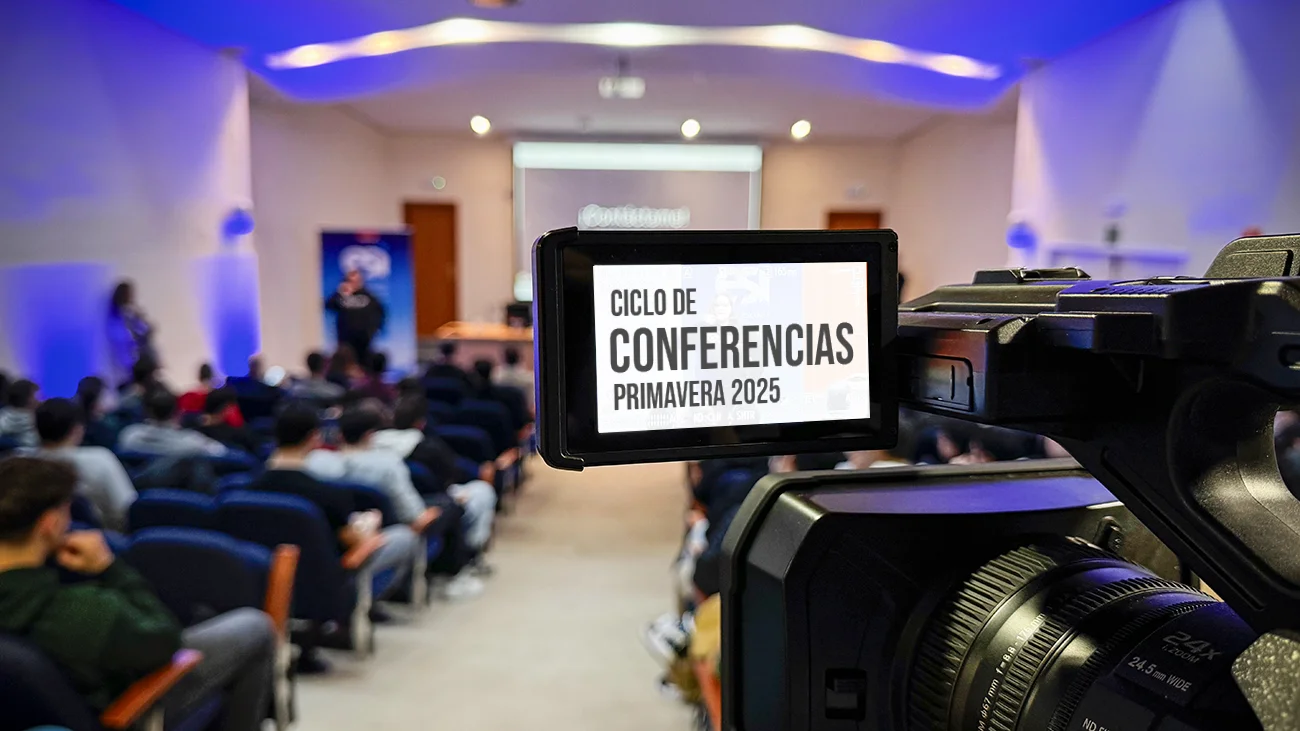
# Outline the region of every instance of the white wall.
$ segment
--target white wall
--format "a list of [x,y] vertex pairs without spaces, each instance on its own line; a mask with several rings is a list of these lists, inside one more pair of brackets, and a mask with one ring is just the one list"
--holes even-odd
[[[251,199],[246,76],[240,63],[203,48],[105,0],[37,0],[0,3],[0,94],[5,110],[0,121],[0,266],[41,262],[110,261],[120,275],[136,279],[139,300],[158,325],[158,343],[174,380],[188,383],[198,364],[209,357],[192,264],[193,257],[217,250],[220,222],[227,211]],[[15,356],[4,343],[0,348],[0,364],[13,369]]]
[[1272,233],[1300,231],[1300,44],[1295,43],[1295,30],[1300,27],[1300,4],[1292,0],[1182,0],[1031,73],[1023,86],[1016,155],[1015,206],[1029,215],[1045,241],[1097,242],[1102,237],[1107,207],[1118,202],[1128,207],[1122,222],[1122,243],[1183,248],[1192,254],[1187,273],[1202,273],[1217,250],[1251,225]]
[[322,297],[320,278],[320,232],[324,229],[388,229],[402,226],[401,212],[391,193],[383,135],[339,109],[254,102],[251,112],[251,148],[257,248],[260,268],[263,350],[268,362],[299,369],[306,353],[323,345]]
[[785,143],[764,148],[761,206],[761,227],[768,229],[825,229],[828,212],[834,210],[882,210],[884,226],[892,227],[891,207],[895,199],[899,152],[897,143],[882,142],[853,144]]
[[907,277],[905,297],[910,298],[924,294],[943,284],[969,282],[975,270],[1006,266],[1005,230],[1011,205],[1013,164],[1016,127],[1014,119],[957,117],[943,120],[906,139],[901,146],[896,189],[896,204],[887,225],[897,230],[900,238],[899,266]]
[[[458,251],[458,317],[463,320],[498,322],[502,315],[502,306],[513,299],[513,280],[516,267],[513,216],[513,165],[511,144],[506,140],[424,136],[396,136],[388,139],[386,147],[388,170],[394,204],[400,217],[401,205],[406,202],[443,202],[456,204]],[[441,192],[432,188],[431,181],[436,175],[446,179],[446,186]]]

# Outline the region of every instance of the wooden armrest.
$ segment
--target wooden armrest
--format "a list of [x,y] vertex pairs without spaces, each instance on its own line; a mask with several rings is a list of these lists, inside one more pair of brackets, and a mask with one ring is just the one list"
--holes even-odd
[[271,619],[281,640],[287,639],[293,591],[300,551],[298,546],[283,544],[275,548],[268,578],[264,609]]
[[710,718],[712,728],[716,730],[722,729],[721,684],[717,674],[709,662],[705,661],[696,661],[694,665],[695,674],[700,686],[704,704]]
[[414,521],[410,525],[411,529],[418,534],[423,534],[430,526],[441,514],[441,509],[437,507],[429,507]]
[[196,667],[204,656],[197,650],[183,649],[174,654],[169,664],[133,684],[100,715],[100,722],[107,729],[126,729],[133,725],[148,711],[180,680]]
[[382,534],[375,534],[365,539],[354,546],[342,557],[341,564],[344,569],[350,571],[356,571],[380,548],[385,544],[386,540]]
[[518,460],[519,450],[517,447],[513,447],[501,453],[495,461],[496,468],[499,470],[507,469]]

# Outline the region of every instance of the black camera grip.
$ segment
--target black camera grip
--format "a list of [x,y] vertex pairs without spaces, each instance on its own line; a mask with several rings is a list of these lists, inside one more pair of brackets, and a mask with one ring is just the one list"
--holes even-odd
[[1284,399],[1264,388],[1245,381],[1207,378],[1173,387],[1177,394],[1173,410],[1141,409],[1147,416],[1136,418],[1130,412],[1110,423],[1093,424],[1089,438],[1059,438],[1070,453],[1179,555],[1258,632],[1297,627],[1300,590],[1300,501],[1289,491],[1280,474],[1273,444],[1273,418]]

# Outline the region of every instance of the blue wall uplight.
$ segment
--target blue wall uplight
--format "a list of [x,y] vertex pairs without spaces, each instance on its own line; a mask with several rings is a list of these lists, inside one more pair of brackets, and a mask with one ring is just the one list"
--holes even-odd
[[109,265],[101,262],[70,262],[64,263],[21,265],[0,269],[0,305],[3,309],[3,327],[20,374],[41,384],[43,397],[73,395],[79,380],[86,375],[104,373],[107,362],[106,326],[108,305],[113,283],[113,271]]

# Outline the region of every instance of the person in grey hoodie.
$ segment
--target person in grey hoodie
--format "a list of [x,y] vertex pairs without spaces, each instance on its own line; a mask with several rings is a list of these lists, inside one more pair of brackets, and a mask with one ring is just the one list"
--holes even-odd
[[137,491],[118,458],[108,448],[92,446],[82,446],[82,441],[85,431],[85,416],[80,406],[70,399],[52,398],[41,404],[35,411],[36,428],[40,438],[40,448],[32,452],[33,456],[65,462],[74,466],[78,476],[78,492],[94,506],[105,528],[117,531],[126,530],[128,509],[137,497]]
[[181,428],[179,421],[178,399],[166,389],[157,388],[144,398],[147,422],[129,425],[122,431],[118,445],[120,449],[160,456],[176,457],[199,456],[225,456],[228,452],[227,447],[195,430]]
[[16,440],[23,447],[35,447],[39,441],[35,428],[34,413],[39,402],[38,398],[39,386],[30,380],[23,379],[10,384],[5,394],[5,407],[0,410],[0,436]]

